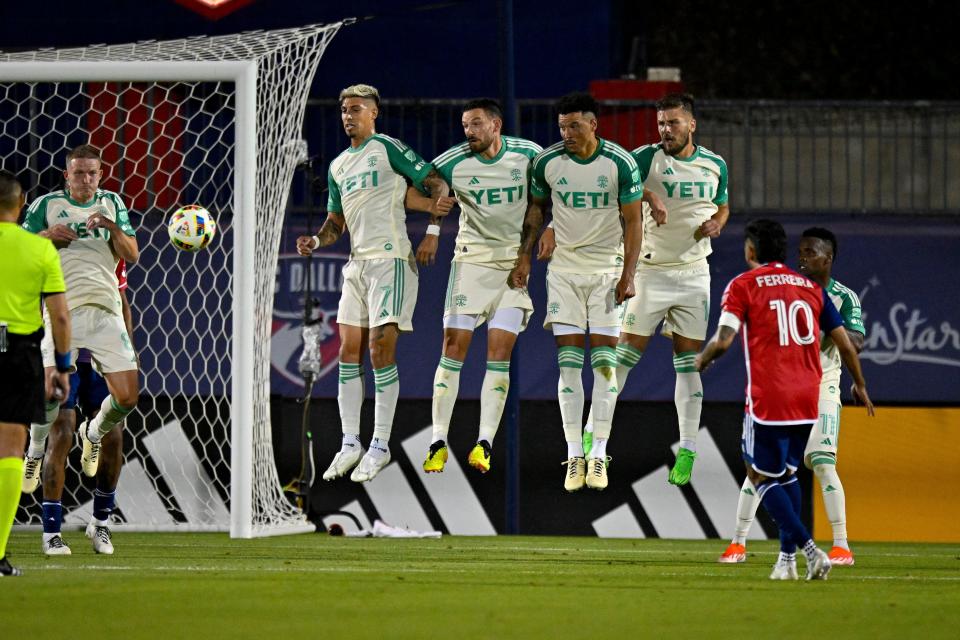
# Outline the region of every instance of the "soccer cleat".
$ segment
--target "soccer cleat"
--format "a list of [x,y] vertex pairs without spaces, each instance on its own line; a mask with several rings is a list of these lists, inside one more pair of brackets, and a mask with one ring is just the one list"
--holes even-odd
[[490,469],[491,447],[486,440],[480,440],[470,453],[467,460],[469,465],[482,473],[486,473]]
[[99,554],[111,555],[115,552],[112,543],[112,535],[110,529],[106,526],[98,525],[91,521],[86,528],[85,533],[86,537],[92,541],[94,551]]
[[827,555],[830,561],[833,566],[853,566],[855,562],[854,556],[851,550],[837,546],[833,546]]
[[592,448],[593,436],[592,425],[587,425],[584,430],[582,434],[582,444],[585,458],[589,455]]
[[22,575],[22,571],[18,568],[12,566],[6,556],[0,559],[0,577],[16,577]]
[[776,562],[770,575],[770,580],[798,580],[799,578],[797,570],[796,562],[783,562],[780,561]]
[[744,545],[733,542],[732,541],[722,555],[718,558],[718,562],[723,563],[743,563],[746,559],[746,550]]
[[89,477],[94,477],[97,472],[99,461],[99,455],[101,446],[100,442],[94,443],[89,440],[87,436],[87,426],[85,422],[78,430],[79,435],[82,445],[81,467],[84,474]]
[[827,580],[830,571],[832,567],[832,563],[826,553],[818,548],[815,553],[815,557],[807,562],[807,569],[806,580]]
[[42,549],[44,554],[48,556],[71,555],[71,550],[58,533],[51,538],[42,542]]
[[588,488],[599,490],[605,489],[608,485],[607,467],[610,457],[603,458],[591,458],[586,461],[586,474],[585,483]]
[[669,483],[679,486],[685,485],[690,481],[693,465],[696,458],[696,453],[685,448],[680,447],[676,457],[676,462],[668,477]]
[[569,492],[574,492],[583,488],[585,484],[586,468],[585,458],[581,457],[572,457],[561,464],[566,465],[567,469],[564,485],[565,490]]
[[365,451],[360,445],[347,450],[342,450],[337,453],[329,466],[322,476],[323,480],[329,481],[343,476],[359,463],[365,452]]
[[438,440],[430,445],[428,455],[423,464],[423,470],[427,473],[438,473],[443,472],[445,463],[448,459],[448,450],[443,440]]
[[28,455],[24,459],[24,467],[22,483],[22,492],[29,494],[35,491],[39,485],[40,479],[40,474],[43,457],[34,458]]
[[383,468],[390,462],[391,458],[389,450],[383,457],[374,457],[368,453],[364,455],[360,462],[353,471],[351,475],[351,480],[355,482],[366,482],[373,479],[379,472]]

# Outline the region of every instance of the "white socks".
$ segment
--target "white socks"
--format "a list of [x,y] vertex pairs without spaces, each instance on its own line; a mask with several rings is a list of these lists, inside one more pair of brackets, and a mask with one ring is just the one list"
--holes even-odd
[[454,406],[458,395],[460,372],[464,363],[442,355],[435,374],[433,389],[432,412],[433,432],[432,441],[446,440]]
[[340,362],[339,369],[338,402],[345,443],[347,434],[358,438],[360,431],[360,418],[362,405],[364,397],[364,381],[362,365]]
[[[375,397],[374,428],[373,436],[374,442],[378,439],[385,441],[389,440],[399,392],[399,383],[398,372],[396,364],[391,364],[383,368],[374,370],[374,376],[376,392]],[[373,442],[370,450],[374,448]]]
[[834,540],[833,545],[848,549],[845,513],[845,494],[834,464],[815,464],[813,470],[819,483],[828,519],[831,524]]
[[492,446],[504,409],[510,382],[510,360],[505,361],[488,361],[486,371],[481,390],[481,408],[479,433],[478,440],[485,440]]
[[737,525],[735,535],[732,541],[733,543],[744,545],[755,517],[756,513],[761,501],[758,495],[755,487],[748,477],[744,479],[739,495],[737,509]]
[[680,446],[691,451],[696,451],[696,441],[699,428],[703,398],[703,388],[700,376],[694,364],[696,352],[685,352],[672,356],[676,373],[675,398],[675,404],[678,417]]
[[[584,398],[584,393],[582,381],[582,369],[584,361],[584,351],[581,347],[568,346],[558,347],[557,355],[560,372],[560,376],[558,384],[558,397],[563,424],[565,439],[568,444],[568,457],[583,457],[582,438],[582,422]],[[573,451],[579,450],[579,454],[574,455],[570,452],[573,444]]]

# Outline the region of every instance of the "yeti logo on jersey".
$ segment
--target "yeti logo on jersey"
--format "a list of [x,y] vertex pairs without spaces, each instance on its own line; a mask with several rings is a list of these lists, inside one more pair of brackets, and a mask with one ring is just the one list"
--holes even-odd
[[576,209],[580,209],[604,207],[608,207],[610,202],[610,195],[608,191],[600,192],[586,192],[580,191],[568,192],[556,191],[564,205]]
[[371,171],[367,171],[348,177],[344,179],[341,188],[342,192],[346,194],[356,189],[365,189],[378,187],[379,177],[377,169]]
[[688,199],[696,197],[703,198],[715,198],[715,186],[712,182],[700,181],[681,181],[675,182],[661,181],[668,197],[673,198]]

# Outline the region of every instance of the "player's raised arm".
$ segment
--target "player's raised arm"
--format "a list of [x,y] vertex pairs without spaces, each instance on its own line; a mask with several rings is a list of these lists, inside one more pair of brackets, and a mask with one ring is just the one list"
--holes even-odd
[[516,263],[510,274],[508,282],[512,288],[521,288],[526,287],[528,277],[530,272],[531,252],[543,222],[543,210],[546,200],[535,196],[530,198],[525,215],[523,226],[520,246]]

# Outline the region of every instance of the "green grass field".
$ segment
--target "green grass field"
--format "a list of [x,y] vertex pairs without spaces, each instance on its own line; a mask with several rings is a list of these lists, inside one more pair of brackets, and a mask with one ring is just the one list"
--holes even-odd
[[549,537],[448,537],[438,540],[346,539],[312,534],[235,542],[223,534],[116,534],[114,556],[96,556],[80,532],[65,533],[74,555],[50,560],[39,553],[39,533],[14,533],[7,554],[26,572],[22,578],[0,580],[0,637],[5,639],[66,638],[271,638],[275,637],[390,638],[677,638],[960,638],[960,545],[857,544],[857,566],[835,568],[827,582],[771,582],[766,578],[777,551],[775,542],[751,543],[748,563],[731,567],[714,562],[726,543],[717,541],[621,540]]

